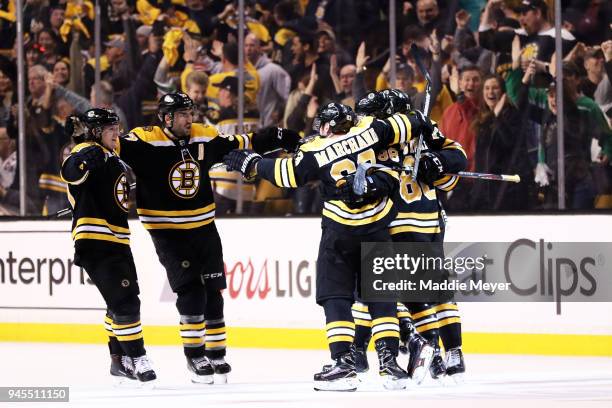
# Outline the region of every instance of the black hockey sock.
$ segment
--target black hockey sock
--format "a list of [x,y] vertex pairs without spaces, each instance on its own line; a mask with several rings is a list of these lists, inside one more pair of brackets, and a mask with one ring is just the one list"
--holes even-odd
[[342,354],[349,350],[353,342],[355,334],[355,324],[351,312],[351,301],[348,299],[334,298],[326,300],[323,304],[326,320],[326,325],[327,337],[331,355],[334,360]]
[[205,342],[206,356],[212,359],[223,358],[226,354],[226,329],[223,314],[224,302],[222,294],[219,290],[206,290],[205,323],[206,327],[205,336]]
[[397,317],[397,307],[396,303],[388,302],[372,302],[368,304],[369,310],[372,317],[372,340],[374,343],[378,340],[383,340],[394,355],[398,356],[399,346],[399,339],[400,335],[399,328],[399,321]]
[[432,346],[439,346],[439,331],[438,318],[436,312],[436,306],[428,303],[407,303],[406,305],[412,316],[414,325],[418,333],[422,335]]
[[454,303],[447,303],[436,306],[440,336],[445,349],[446,350],[463,346],[462,345],[462,333],[460,316],[457,305]]
[[368,344],[371,337],[371,317],[367,306],[359,302],[355,302],[353,305],[351,310],[355,325],[355,333],[354,344],[357,349],[367,350]]
[[123,350],[124,354],[131,357],[137,357],[146,354],[144,347],[144,343],[141,324],[139,315],[125,315],[123,316],[114,314],[113,319],[112,328],[115,335]]
[[180,333],[183,344],[184,352],[185,356],[192,358],[201,357],[205,355],[205,344],[204,339],[206,326],[203,315],[180,315]]
[[120,344],[113,332],[112,325],[113,322],[111,314],[108,310],[104,320],[104,326],[107,333],[109,339],[108,346],[110,354],[120,355],[124,354]]

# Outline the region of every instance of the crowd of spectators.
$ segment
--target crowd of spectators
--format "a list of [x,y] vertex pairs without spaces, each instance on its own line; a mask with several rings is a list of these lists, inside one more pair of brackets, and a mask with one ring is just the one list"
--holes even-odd
[[[457,211],[528,211],[557,209],[557,152],[556,59],[562,57],[566,207],[574,210],[612,208],[612,128],[612,2],[601,0],[562,0],[562,56],[555,55],[555,32],[551,0],[424,0],[396,1],[397,62],[395,84],[390,80],[388,0],[246,0],[244,50],[238,48],[237,2],[233,0],[99,0],[102,25],[101,81],[95,84],[94,2],[87,0],[24,0],[25,60],[25,156],[17,148],[17,53],[15,0],[0,0],[0,216],[19,213],[19,159],[26,161],[27,214],[49,215],[67,206],[66,189],[58,170],[72,143],[63,130],[67,116],[95,107],[108,107],[118,112],[124,130],[158,123],[156,108],[159,95],[181,89],[196,102],[195,120],[215,125],[224,133],[238,133],[238,53],[244,52],[244,132],[278,124],[311,135],[313,120],[319,106],[333,100],[352,105],[371,89],[399,88],[412,96],[415,108],[423,107],[425,82],[409,51],[413,42],[421,48],[432,77],[432,117],[447,136],[461,143],[467,152],[470,171],[521,175],[523,183],[515,184],[463,180],[445,199],[447,208]],[[236,198],[242,194],[244,214],[315,214],[322,204],[316,183],[288,193],[265,182],[247,183],[220,167],[210,171],[219,215],[236,212]]]

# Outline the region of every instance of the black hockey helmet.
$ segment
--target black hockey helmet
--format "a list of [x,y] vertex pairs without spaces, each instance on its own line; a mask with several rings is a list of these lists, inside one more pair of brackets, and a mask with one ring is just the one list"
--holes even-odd
[[357,114],[365,116],[373,116],[380,119],[383,119],[393,114],[393,112],[390,98],[383,90],[378,92],[371,92],[362,97],[357,103],[355,110]]
[[383,93],[385,93],[392,107],[392,114],[399,113],[409,113],[412,109],[412,101],[409,95],[402,91],[398,89],[391,89],[389,90],[384,90]]
[[[110,109],[100,108],[93,108],[86,111],[84,114],[77,117],[71,116],[67,124],[67,130],[75,139],[81,136],[83,140],[89,140],[100,141],[102,129],[106,126],[118,124],[120,120],[117,114]],[[82,133],[82,125],[87,128],[87,132]]]
[[320,108],[313,123],[313,130],[318,132],[325,123],[330,123],[330,130],[334,133],[346,133],[352,127],[353,127],[356,121],[356,116],[351,107],[340,103],[331,102]]
[[166,114],[170,114],[173,120],[173,114],[178,111],[194,108],[194,104],[191,98],[187,95],[181,92],[176,92],[172,93],[169,93],[161,97],[158,103],[158,113],[161,123],[165,126],[164,118]]

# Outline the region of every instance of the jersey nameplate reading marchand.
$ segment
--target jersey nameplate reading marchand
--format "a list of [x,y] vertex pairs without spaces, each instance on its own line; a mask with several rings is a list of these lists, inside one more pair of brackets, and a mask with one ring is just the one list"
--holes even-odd
[[316,160],[320,167],[321,167],[341,157],[349,155],[360,151],[375,144],[379,141],[379,137],[373,129],[368,129],[366,131],[351,137],[332,144],[321,151],[314,154]]

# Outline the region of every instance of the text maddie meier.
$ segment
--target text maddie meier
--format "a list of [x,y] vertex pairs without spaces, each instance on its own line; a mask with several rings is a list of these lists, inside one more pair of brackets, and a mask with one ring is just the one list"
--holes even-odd
[[378,279],[373,281],[373,287],[375,291],[464,291],[484,291],[488,292],[505,291],[509,291],[512,283],[502,282],[495,283],[489,282],[484,282],[481,280],[464,282],[457,280],[450,280],[441,282],[430,280],[425,280],[413,281],[405,279],[392,282],[388,282]]

